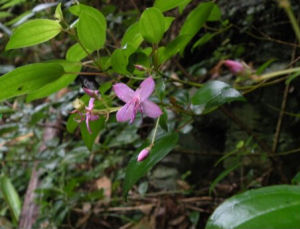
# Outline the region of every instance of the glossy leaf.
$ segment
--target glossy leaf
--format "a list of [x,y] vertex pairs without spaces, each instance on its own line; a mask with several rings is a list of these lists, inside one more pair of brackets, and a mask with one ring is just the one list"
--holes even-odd
[[77,27],[78,36],[80,41],[81,41],[85,48],[89,49],[92,51],[100,49],[104,46],[106,39],[106,22],[105,18],[101,12],[96,9],[92,7],[81,5],[80,4],[80,8],[79,21]]
[[165,31],[165,20],[163,15],[160,10],[154,7],[150,8],[147,8],[142,14],[139,23],[139,28],[140,32],[145,40],[151,43],[153,43],[158,44],[159,42],[162,38]]
[[[61,75],[59,78],[52,82],[45,85],[27,96],[26,101],[28,102],[45,97],[66,87],[75,80],[78,74],[69,74],[68,73]],[[64,69],[65,72],[70,72],[75,73],[80,72],[81,68],[81,63],[75,62],[71,62],[64,60],[54,60],[56,61],[52,61],[52,63],[60,64]]]
[[34,19],[36,20],[31,20],[19,26],[13,33],[6,47],[6,50],[13,49],[21,48],[31,46],[50,40],[61,32],[62,28],[58,21],[45,19]]
[[187,4],[191,1],[189,0],[155,0],[154,4],[154,8],[155,7],[161,10],[162,12],[170,10],[179,6],[183,4]]
[[177,133],[173,133],[168,135],[167,135],[156,141],[155,144],[151,150],[150,154],[144,161],[138,162],[137,161],[137,156],[139,153],[141,149],[139,149],[136,153],[131,159],[126,170],[126,172],[123,191],[123,195],[126,199],[128,192],[137,181],[142,177],[155,165],[160,161],[176,146],[178,139],[178,135]]
[[20,67],[0,77],[0,101],[6,99],[20,95],[27,94],[39,89],[47,84],[57,80],[60,76],[64,74],[64,69],[60,64],[48,63],[38,63],[36,64],[32,64]]
[[12,217],[16,223],[17,222],[18,222],[21,210],[21,202],[18,194],[16,190],[10,180],[7,176],[3,175],[0,179],[0,185],[1,191],[6,203],[8,206],[11,212]]
[[92,133],[89,133],[87,129],[85,121],[79,124],[82,138],[85,144],[90,151],[92,151],[93,146],[96,138],[98,135],[100,131],[100,130],[104,128],[105,121],[105,117],[103,116],[101,116],[98,120],[90,122],[90,126]]
[[204,112],[206,111],[210,111],[215,108],[226,103],[229,103],[233,101],[245,101],[245,99],[240,93],[240,92],[233,88],[229,85],[221,81],[211,81],[207,83],[204,86],[198,90],[192,98],[192,104],[195,105],[199,105],[203,106]]
[[277,185],[244,192],[244,193],[237,195],[227,200],[218,207],[210,217],[206,226],[206,229],[240,229],[261,228],[276,229],[299,228],[300,222],[300,216],[299,212],[300,208],[300,186],[284,185]]
[[202,27],[204,24],[208,19],[215,5],[214,3],[210,2],[206,2],[204,3],[200,3],[195,9],[190,12],[185,21],[180,31],[179,35],[186,35],[189,37],[182,43],[181,48],[181,53],[182,53],[185,47],[196,34]]

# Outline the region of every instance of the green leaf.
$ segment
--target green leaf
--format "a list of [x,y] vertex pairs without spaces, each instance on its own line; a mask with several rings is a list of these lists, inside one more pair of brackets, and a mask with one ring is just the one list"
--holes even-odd
[[9,0],[11,1],[6,1],[7,3],[2,6],[1,5],[1,9],[6,9],[22,3],[26,1],[24,0]]
[[75,121],[75,119],[77,115],[78,114],[73,114],[69,116],[67,122],[66,127],[68,132],[70,133],[74,133],[74,132],[79,124],[77,124],[79,123]]
[[12,217],[16,223],[17,222],[18,222],[21,210],[21,202],[18,194],[14,187],[9,178],[4,175],[0,177],[0,185],[2,194],[11,212]]
[[204,3],[200,3],[195,9],[190,12],[181,28],[179,35],[186,35],[190,36],[181,44],[181,53],[183,52],[185,47],[196,34],[202,27],[207,20],[208,20],[211,13],[215,5],[214,3],[210,2],[206,2]]
[[111,57],[111,64],[114,71],[120,74],[128,74],[127,68],[129,61],[129,57],[134,51],[134,49],[129,46],[125,47],[127,48],[119,49],[115,49]]
[[36,64],[32,64],[20,67],[0,77],[0,101],[13,97],[20,95],[27,94],[39,89],[47,84],[52,82],[58,79],[62,74],[63,76],[64,71],[63,67],[59,64],[49,63],[38,63]]
[[182,13],[185,8],[191,1],[192,0],[183,0],[181,4],[180,4],[178,8],[179,8],[179,13],[182,14]]
[[11,17],[13,15],[9,12],[0,12],[0,19],[7,18],[7,17]]
[[139,23],[139,28],[140,32],[145,40],[151,43],[158,44],[159,42],[162,38],[165,31],[165,20],[163,15],[160,10],[154,7],[150,8],[147,8],[142,14]]
[[299,71],[297,72],[296,72],[289,76],[285,82],[286,84],[290,84],[291,82],[292,81],[296,78],[300,76],[300,71]]
[[61,3],[59,3],[56,8],[55,11],[54,17],[60,21],[64,20],[63,19],[63,15],[61,7]]
[[92,151],[92,150],[95,140],[99,133],[101,129],[103,129],[105,125],[105,117],[101,116],[98,120],[94,121],[90,121],[90,126],[92,133],[90,134],[87,129],[85,121],[79,124],[82,138],[85,144],[90,151]]
[[162,129],[164,129],[167,133],[168,131],[168,115],[166,110],[164,109],[163,108],[163,113],[160,117],[159,124]]
[[205,114],[213,109],[214,109],[223,104],[232,102],[233,101],[245,101],[245,99],[240,93],[240,92],[233,88],[229,85],[221,81],[211,81],[207,83],[204,86],[198,90],[192,98],[192,104],[195,105],[199,105],[203,106],[204,112]]
[[214,36],[218,34],[219,33],[208,33],[210,32],[206,33],[199,39],[195,42],[192,48],[193,51],[195,48],[203,45],[213,38]]
[[154,4],[155,5],[153,6],[157,8],[163,12],[170,10],[184,4],[188,4],[191,0],[155,0]]
[[103,95],[112,87],[112,83],[113,82],[110,81],[106,82],[102,84],[101,85],[99,89],[101,95]]
[[178,135],[177,133],[173,133],[168,135],[167,135],[156,141],[152,149],[151,150],[150,154],[145,160],[141,162],[137,162],[137,156],[139,153],[141,149],[136,152],[136,153],[131,159],[126,170],[126,172],[123,191],[123,195],[126,199],[128,192],[137,181],[142,177],[155,165],[160,161],[176,146],[178,139]]
[[[75,80],[78,74],[64,74],[59,77],[59,78],[52,82],[45,85],[27,96],[26,101],[28,102],[45,97],[66,87]],[[54,63],[59,64],[63,67],[65,72],[73,72],[75,73],[80,72],[81,68],[81,63],[77,62],[71,62],[64,60],[55,60],[50,62]]]
[[221,11],[219,7],[217,7],[219,6],[215,4],[210,14],[208,19],[206,20],[211,21],[219,21],[221,18]]
[[[68,49],[68,50],[66,54],[66,59],[70,61],[80,61],[86,57],[88,55],[80,45],[81,44],[77,43],[73,45]],[[87,51],[89,51],[88,49]]]
[[240,166],[239,162],[238,164],[234,164],[232,167],[228,168],[218,175],[216,179],[214,179],[209,188],[209,194],[211,194],[211,193],[214,189],[216,185],[226,177],[233,171],[239,167]]
[[173,41],[169,42],[167,46],[165,47],[160,47],[158,52],[159,60],[159,64],[161,64],[163,63],[179,52],[180,52],[182,45],[182,44],[190,37],[186,35],[183,35],[176,37]]
[[58,21],[45,19],[34,19],[36,20],[31,20],[19,26],[13,33],[7,45],[6,46],[6,50],[13,49],[21,48],[31,46],[50,40],[61,32],[62,28]]
[[93,7],[85,6],[81,4],[80,7],[79,21],[77,27],[78,36],[84,47],[93,51],[100,49],[104,46],[106,39],[106,20],[102,13]]
[[166,32],[168,30],[175,18],[176,17],[164,17],[165,20],[164,25],[165,23],[165,28],[164,32]]
[[121,44],[123,46],[129,45],[133,47],[136,50],[140,45],[143,41],[144,40],[140,32],[139,27],[139,23],[137,22],[133,24],[126,30],[126,31],[122,39]]
[[31,17],[33,15],[32,11],[25,11],[25,12],[21,14],[16,17],[5,23],[5,25],[10,26],[16,23],[17,23],[22,20],[22,21],[26,19],[27,18]]
[[244,192],[244,193],[237,195],[227,200],[218,207],[210,217],[205,228],[208,229],[248,229],[261,228],[276,229],[299,228],[300,222],[300,216],[299,212],[300,206],[300,186],[284,185],[277,185]]

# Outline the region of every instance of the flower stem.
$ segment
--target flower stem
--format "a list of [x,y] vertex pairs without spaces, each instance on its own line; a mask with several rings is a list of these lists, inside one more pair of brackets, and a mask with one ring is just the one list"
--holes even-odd
[[159,122],[160,118],[159,116],[158,119],[157,119],[154,131],[152,138],[151,145],[150,144],[151,148],[154,144],[154,143],[156,136]]
[[295,67],[297,68],[292,68],[278,71],[265,74],[264,74],[259,77],[257,77],[256,81],[261,81],[270,79],[278,76],[287,74],[300,71],[300,67]]

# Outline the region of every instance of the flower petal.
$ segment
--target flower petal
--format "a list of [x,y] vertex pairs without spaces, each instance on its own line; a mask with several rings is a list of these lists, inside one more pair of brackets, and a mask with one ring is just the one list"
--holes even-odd
[[92,132],[90,128],[89,122],[90,120],[90,115],[88,112],[86,115],[86,126],[89,133],[91,134]]
[[134,103],[130,102],[128,102],[120,109],[118,111],[116,115],[117,121],[119,122],[123,122],[130,121],[131,124],[134,120],[137,112],[135,108]]
[[140,86],[136,91],[135,93],[140,97],[141,102],[145,101],[146,99],[150,97],[150,96],[154,90],[155,86],[155,83],[152,77],[151,76],[147,78],[140,84]]
[[146,101],[142,102],[142,110],[144,114],[148,116],[148,117],[155,118],[159,117],[162,113],[162,112],[159,106],[149,100],[144,100]]
[[113,86],[113,89],[115,93],[118,97],[120,99],[124,102],[126,103],[130,101],[132,98],[134,94],[134,91],[125,84],[123,83],[118,83]]
[[99,119],[99,116],[98,115],[90,114],[90,121],[94,121]]
[[91,97],[89,100],[89,104],[88,107],[85,108],[89,111],[93,110],[94,106],[95,98]]

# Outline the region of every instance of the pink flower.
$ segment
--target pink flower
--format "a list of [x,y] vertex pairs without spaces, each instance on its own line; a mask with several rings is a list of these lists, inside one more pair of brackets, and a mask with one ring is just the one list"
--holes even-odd
[[98,120],[99,116],[100,115],[96,115],[92,113],[94,106],[95,98],[91,97],[89,101],[89,106],[85,108],[85,119],[87,128],[89,133],[91,134],[92,132],[90,128],[89,122],[92,121]]
[[148,147],[144,149],[139,153],[139,154],[137,158],[138,163],[139,162],[144,160],[148,157],[150,150],[150,148]]
[[79,116],[79,120],[77,119],[76,121],[80,123],[84,121],[85,120],[88,132],[91,134],[92,132],[90,128],[89,122],[92,121],[98,120],[99,116],[100,115],[97,115],[93,114],[93,110],[95,101],[98,96],[99,92],[97,90],[93,90],[85,88],[82,89],[86,92],[85,93],[92,97],[89,100],[89,104],[86,108],[82,101],[78,99],[74,101],[73,105],[75,108],[75,110],[70,113],[74,114],[78,114]]
[[136,91],[134,91],[125,84],[123,83],[118,83],[113,86],[113,90],[120,100],[126,103],[122,108],[118,110],[116,117],[118,122],[124,122],[129,121],[131,124],[135,119],[136,115],[138,111],[147,116],[153,118],[159,117],[162,113],[161,109],[154,103],[149,100],[148,99],[153,92],[155,87],[155,82],[151,76],[144,80]]
[[233,74],[238,74],[244,71],[245,68],[243,64],[237,61],[231,60],[226,60],[224,61],[225,67],[226,65]]

